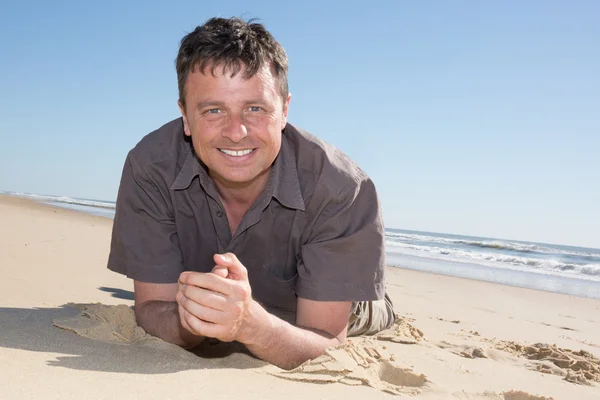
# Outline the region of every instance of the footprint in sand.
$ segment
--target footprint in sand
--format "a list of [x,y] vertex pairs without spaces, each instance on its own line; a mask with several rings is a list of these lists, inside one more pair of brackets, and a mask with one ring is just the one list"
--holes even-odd
[[501,341],[496,343],[495,347],[500,350],[506,351],[521,357],[531,360],[528,368],[541,372],[563,376],[565,380],[573,383],[585,385],[590,385],[594,382],[600,382],[600,360],[590,353],[583,350],[575,351],[569,349],[559,348],[557,346],[543,343],[538,343],[531,345],[526,345],[514,342]]
[[576,351],[569,349],[559,348],[555,345],[540,343],[530,345],[509,341],[501,341],[483,338],[483,342],[488,344],[489,348],[473,347],[466,345],[457,345],[444,341],[434,344],[439,348],[448,350],[462,357],[469,358],[488,358],[496,360],[501,358],[496,350],[509,353],[515,356],[530,360],[526,367],[534,371],[561,376],[568,382],[584,385],[592,385],[600,382],[600,359],[585,350]]
[[454,394],[453,398],[465,400],[553,400],[555,398],[529,394],[528,392],[518,391],[511,390],[511,391],[501,393],[493,392],[488,392],[471,394],[463,392]]
[[423,387],[427,381],[426,376],[422,374],[418,375],[409,370],[403,369],[394,365],[389,361],[386,360],[381,362],[378,373],[378,378],[382,381],[398,387]]
[[394,364],[395,359],[392,354],[388,353],[386,347],[379,344],[373,338],[353,338],[341,345],[327,350],[326,354],[309,361],[290,371],[285,371],[272,368],[267,373],[284,379],[316,383],[340,383],[354,386],[367,385],[391,394],[417,395],[427,388],[428,382],[426,375],[414,373],[410,368],[403,368]]
[[450,343],[446,341],[442,341],[435,344],[439,348],[448,350],[455,354],[465,358],[475,359],[476,358],[490,358],[486,353],[481,347],[477,347],[466,345],[458,345]]
[[510,391],[508,392],[504,392],[503,395],[503,399],[506,400],[554,400],[554,398],[550,397],[540,396],[536,395],[532,395],[528,393],[521,391]]

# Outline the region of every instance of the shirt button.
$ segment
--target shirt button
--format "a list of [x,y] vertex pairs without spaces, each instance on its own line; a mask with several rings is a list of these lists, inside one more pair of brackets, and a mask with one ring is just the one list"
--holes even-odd
[[223,216],[223,212],[219,210],[219,211],[216,212],[217,217],[219,217],[219,218]]

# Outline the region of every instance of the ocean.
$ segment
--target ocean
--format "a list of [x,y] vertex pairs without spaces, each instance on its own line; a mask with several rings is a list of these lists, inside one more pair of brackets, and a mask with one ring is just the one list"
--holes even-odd
[[[386,257],[388,265],[416,270],[528,288],[592,298],[600,299],[600,249],[470,236],[396,229],[386,229]],[[115,202],[98,200],[0,191],[0,193],[29,198],[51,205],[109,218],[114,217]]]

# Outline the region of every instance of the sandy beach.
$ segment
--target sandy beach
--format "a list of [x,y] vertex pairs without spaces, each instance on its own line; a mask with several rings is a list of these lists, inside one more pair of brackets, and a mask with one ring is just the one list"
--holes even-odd
[[388,267],[388,290],[400,316],[394,328],[371,338],[352,338],[348,343],[292,371],[284,371],[251,357],[238,346],[208,341],[191,353],[150,336],[134,323],[132,281],[106,269],[112,221],[19,198],[0,195],[0,399],[227,399],[231,398],[268,399],[390,399],[394,398],[439,399],[571,400],[600,399],[600,300],[558,294]]

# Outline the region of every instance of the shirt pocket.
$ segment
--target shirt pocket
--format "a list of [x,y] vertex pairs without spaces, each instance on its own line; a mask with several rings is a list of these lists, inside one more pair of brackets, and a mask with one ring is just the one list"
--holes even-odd
[[297,304],[296,285],[298,277],[297,271],[291,278],[284,278],[277,276],[272,272],[272,268],[268,265],[263,264],[256,272],[259,272],[251,282],[252,291],[254,298],[269,312],[291,323],[295,323]]

